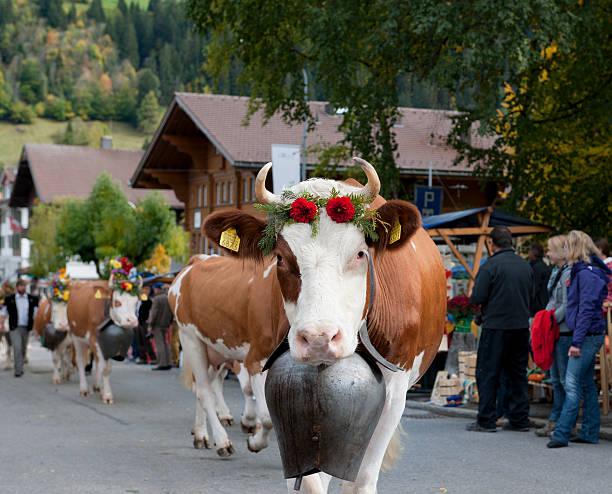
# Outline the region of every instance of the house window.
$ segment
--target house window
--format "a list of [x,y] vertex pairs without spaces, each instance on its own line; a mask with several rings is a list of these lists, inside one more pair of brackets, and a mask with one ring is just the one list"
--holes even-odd
[[208,204],[207,189],[207,185],[206,184],[202,186],[202,204],[205,208]]
[[220,183],[216,183],[215,186],[215,200],[216,204],[220,204],[222,203],[222,199],[220,193]]
[[194,211],[194,218],[193,220],[194,228],[199,229],[201,226],[201,209],[200,211],[199,209]]
[[197,207],[201,207],[202,203],[201,195],[201,191],[202,187],[200,186],[198,186],[197,189]]
[[228,201],[229,203],[233,203],[233,182],[228,182],[227,187],[228,185]]
[[243,180],[243,185],[242,183],[243,189],[243,202],[249,202],[249,182],[247,178],[246,178],[244,179]]
[[225,181],[222,185],[222,201],[223,203],[227,202],[227,197],[226,184]]
[[255,199],[255,182],[254,178],[250,178],[249,180],[250,184],[251,196],[251,201],[254,201]]

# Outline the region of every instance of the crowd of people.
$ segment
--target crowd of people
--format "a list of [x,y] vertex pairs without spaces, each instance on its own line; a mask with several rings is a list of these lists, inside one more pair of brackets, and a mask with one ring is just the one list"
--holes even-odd
[[[553,405],[548,421],[544,427],[535,431],[538,436],[550,437],[547,448],[567,447],[568,442],[594,444],[598,442],[600,423],[598,395],[594,377],[595,358],[604,341],[606,330],[606,302],[612,301],[612,260],[606,239],[593,239],[583,231],[572,231],[565,235],[557,235],[548,239],[546,255],[551,263],[549,267],[543,260],[543,248],[538,244],[531,245],[528,262],[513,250],[511,233],[507,227],[494,227],[488,239],[492,255],[478,271],[470,301],[482,307],[482,328],[478,348],[476,378],[479,394],[478,419],[467,426],[467,431],[496,432],[501,414],[508,420],[502,424],[505,430],[526,431],[530,430],[528,384],[526,372],[531,348],[531,339],[536,326],[533,319],[540,314],[551,318],[551,328],[558,329],[558,337],[550,349],[552,362],[549,372],[553,389]],[[580,432],[575,431],[581,403],[583,402]]]
[[[165,371],[179,366],[180,344],[177,327],[173,320],[173,316],[168,301],[167,286],[160,282],[143,287],[143,295],[137,305],[138,326],[135,332],[129,358],[139,364],[154,365],[153,370]],[[5,293],[1,301],[2,307],[0,314],[0,343],[4,342],[7,348],[7,357],[12,354],[14,377],[22,377],[24,370],[24,365],[27,361],[26,353],[29,339],[39,303],[38,289],[31,293],[26,293],[27,284],[25,280],[19,278],[12,289],[9,284],[2,287],[10,293]],[[89,366],[90,371],[93,358],[92,354]]]

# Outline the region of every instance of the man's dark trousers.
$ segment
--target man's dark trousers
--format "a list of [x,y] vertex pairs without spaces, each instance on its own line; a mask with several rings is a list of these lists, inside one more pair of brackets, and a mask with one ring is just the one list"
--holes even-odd
[[528,363],[529,347],[529,329],[509,329],[503,330],[483,329],[479,341],[476,377],[479,396],[479,402],[478,423],[483,427],[494,428],[496,424],[496,401],[501,372],[502,368],[506,376],[508,407],[507,411],[510,424],[517,427],[524,427],[529,425],[529,404],[528,385],[526,373]]

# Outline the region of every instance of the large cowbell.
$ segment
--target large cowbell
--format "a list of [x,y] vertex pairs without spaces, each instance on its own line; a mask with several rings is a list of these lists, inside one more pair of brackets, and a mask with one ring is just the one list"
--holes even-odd
[[66,337],[67,335],[67,331],[56,330],[52,323],[48,323],[43,327],[42,336],[42,346],[52,351],[55,350]]
[[129,347],[132,343],[134,333],[133,329],[120,327],[114,324],[109,324],[98,332],[98,343],[101,349],[104,359],[113,359],[119,361],[123,361],[127,355]]
[[367,448],[383,409],[386,396],[385,384],[380,370],[376,364],[356,353],[333,364],[314,366],[293,360],[287,351],[276,358],[269,368],[265,386],[266,399],[278,440],[285,478],[298,477],[298,484],[302,476],[322,471],[340,479],[355,481]]

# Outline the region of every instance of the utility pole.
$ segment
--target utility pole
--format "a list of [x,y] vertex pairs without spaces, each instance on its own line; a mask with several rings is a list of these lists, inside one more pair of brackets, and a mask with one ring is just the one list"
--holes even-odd
[[[306,149],[307,127],[307,117],[304,118],[303,127],[302,152],[302,156],[300,174],[300,180],[302,181],[306,180]],[[305,68],[302,69],[304,85],[304,100],[307,105],[308,102],[308,77]]]

